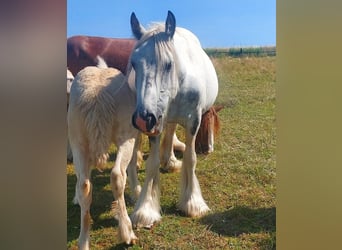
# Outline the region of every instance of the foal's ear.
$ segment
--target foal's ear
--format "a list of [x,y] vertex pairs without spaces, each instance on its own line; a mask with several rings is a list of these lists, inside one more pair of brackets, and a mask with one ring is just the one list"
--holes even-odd
[[174,14],[170,11],[168,11],[168,13],[165,25],[165,33],[168,35],[169,39],[173,39],[172,38],[175,32],[176,26],[176,20]]
[[143,35],[145,32],[145,30],[143,26],[141,25],[140,24],[134,12],[132,12],[130,20],[131,26],[132,31],[135,38],[139,40]]

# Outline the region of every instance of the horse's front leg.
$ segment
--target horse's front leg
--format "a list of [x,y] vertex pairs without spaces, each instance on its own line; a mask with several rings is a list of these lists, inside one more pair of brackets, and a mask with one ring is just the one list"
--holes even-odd
[[159,197],[160,197],[159,178],[159,166],[160,164],[159,155],[160,135],[155,137],[149,137],[150,143],[151,145],[150,154],[146,162],[146,176],[144,184],[134,210],[133,214],[131,215],[131,219],[134,226],[141,227],[150,228],[153,224],[161,219]]
[[194,122],[189,122],[188,126],[186,126],[186,144],[185,151],[183,157],[183,163],[181,175],[181,188],[179,208],[184,211],[187,216],[194,217],[201,216],[210,210],[203,198],[198,180],[195,174],[195,170],[197,161],[197,157],[195,151],[195,142],[196,136],[200,122],[197,118]]
[[181,168],[182,164],[182,162],[178,160],[175,156],[173,149],[174,144],[179,142],[179,146],[181,142],[178,139],[175,134],[176,124],[174,123],[169,123],[171,124],[167,124],[164,135],[163,141],[161,147],[161,153],[160,157],[161,161],[161,166],[165,171],[170,172],[179,172]]
[[133,244],[136,242],[137,238],[134,233],[132,228],[132,224],[128,215],[126,208],[124,196],[124,192],[126,181],[127,176],[126,172],[128,164],[131,159],[134,146],[134,139],[129,139],[122,143],[117,143],[118,149],[115,164],[111,172],[111,184],[112,190],[115,200],[112,205],[113,210],[115,215],[119,222],[119,236],[121,241],[127,244]]

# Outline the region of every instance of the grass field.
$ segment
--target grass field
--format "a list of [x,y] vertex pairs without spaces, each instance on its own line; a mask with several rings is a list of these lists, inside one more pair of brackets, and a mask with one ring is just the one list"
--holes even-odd
[[[215,151],[209,155],[198,155],[198,161],[196,171],[202,190],[203,196],[212,211],[204,217],[194,219],[183,216],[177,208],[180,178],[179,173],[161,173],[161,196],[162,220],[150,230],[143,229],[135,230],[136,234],[139,238],[137,245],[131,246],[126,246],[117,242],[117,224],[110,211],[111,203],[113,199],[109,182],[110,167],[114,164],[109,161],[106,170],[101,173],[96,170],[92,172],[93,194],[93,200],[91,210],[93,221],[91,232],[91,249],[272,249],[276,249],[276,173],[275,154],[276,142],[275,119],[275,57],[246,57],[240,58],[221,57],[212,59],[219,77],[219,94],[215,103],[226,106],[220,113],[221,129],[215,143]],[[68,187],[67,200],[67,248],[72,249],[77,249],[77,239],[79,232],[80,211],[79,206],[72,204],[76,179],[71,163],[67,168]],[[125,195],[128,207],[128,212],[131,213],[134,205],[131,199],[128,187]],[[145,171],[143,167],[139,172],[139,180],[143,183]],[[183,138],[183,131],[178,129],[179,138]],[[111,151],[116,151],[112,146]]]

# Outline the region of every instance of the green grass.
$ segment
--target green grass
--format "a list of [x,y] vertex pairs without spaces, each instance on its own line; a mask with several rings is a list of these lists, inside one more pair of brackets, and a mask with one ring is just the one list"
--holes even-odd
[[[113,199],[109,183],[110,167],[114,164],[110,161],[103,173],[93,170],[92,179],[94,187],[91,211],[93,222],[91,233],[91,249],[276,249],[276,210],[275,206],[276,178],[275,150],[276,146],[275,115],[275,57],[246,57],[240,58],[220,57],[212,59],[219,78],[219,94],[215,103],[226,106],[219,113],[221,124],[221,129],[215,143],[215,151],[208,155],[198,155],[198,160],[196,172],[202,189],[203,196],[212,211],[202,218],[195,219],[186,217],[177,209],[180,177],[178,173],[161,173],[161,196],[162,220],[150,230],[143,229],[135,230],[139,240],[136,246],[126,246],[117,242],[117,223],[110,213],[110,206]],[[67,165],[68,187],[67,222],[68,228],[67,245],[69,249],[76,249],[79,230],[79,207],[72,204],[76,178],[74,174],[72,165]],[[129,197],[129,191],[128,186],[125,195],[129,214],[133,209],[134,203]],[[143,183],[145,171],[143,167],[139,172],[139,179]],[[184,133],[179,129],[179,137],[183,139]],[[115,148],[110,148],[114,155]]]

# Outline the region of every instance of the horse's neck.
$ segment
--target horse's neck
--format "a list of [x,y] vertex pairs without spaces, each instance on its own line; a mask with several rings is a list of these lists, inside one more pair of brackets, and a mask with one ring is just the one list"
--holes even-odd
[[179,28],[177,31],[177,35],[174,36],[174,52],[177,58],[178,69],[180,77],[184,77],[187,72],[191,72],[201,60],[202,56],[202,49],[199,42],[195,36],[191,33],[184,29]]

